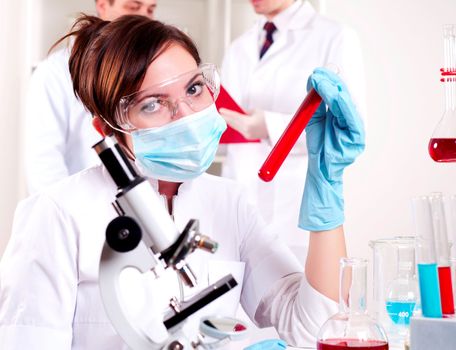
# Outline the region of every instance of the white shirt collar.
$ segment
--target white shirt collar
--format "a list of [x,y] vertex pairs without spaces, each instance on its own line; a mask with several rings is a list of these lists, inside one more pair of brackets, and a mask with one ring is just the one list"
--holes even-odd
[[298,11],[302,4],[302,0],[296,0],[293,4],[285,10],[281,12],[276,16],[272,19],[272,20],[280,33],[288,29],[288,25],[290,24],[291,20]]
[[[301,6],[303,5],[303,1],[301,0],[296,0],[293,4],[286,9],[275,16],[272,20],[272,21],[276,27],[279,33],[285,31],[288,27],[291,21],[291,20],[298,11]],[[267,21],[266,19],[263,19],[262,27]]]

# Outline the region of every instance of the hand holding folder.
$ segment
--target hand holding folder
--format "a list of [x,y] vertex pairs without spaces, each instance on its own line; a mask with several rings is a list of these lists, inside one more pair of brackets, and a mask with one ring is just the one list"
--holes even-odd
[[[222,85],[220,88],[220,92],[217,99],[215,103],[218,110],[225,108],[246,115],[245,111],[240,108],[238,104],[234,100],[224,88]],[[255,140],[251,140],[247,139],[240,133],[236,130],[228,126],[227,130],[225,131],[220,140],[220,143],[236,143],[257,142],[261,141],[257,139]]]

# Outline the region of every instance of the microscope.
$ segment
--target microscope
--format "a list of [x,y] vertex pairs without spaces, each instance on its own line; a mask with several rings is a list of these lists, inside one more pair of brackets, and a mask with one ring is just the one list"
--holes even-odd
[[99,157],[118,188],[116,199],[112,204],[118,215],[106,227],[106,240],[101,254],[99,270],[99,286],[105,310],[115,329],[129,347],[133,350],[165,349],[169,350],[192,349],[197,348],[200,344],[190,341],[182,331],[182,326],[186,318],[236,286],[236,280],[229,274],[200,292],[189,300],[181,302],[175,297],[171,298],[168,311],[159,327],[168,335],[165,341],[157,342],[149,335],[154,334],[154,329],[145,330],[133,322],[122,300],[119,278],[124,269],[134,267],[142,273],[152,271],[159,279],[159,272],[170,268],[175,271],[184,285],[194,287],[197,283],[195,275],[184,259],[198,248],[213,254],[217,249],[217,243],[199,232],[199,222],[195,219],[190,219],[183,231],[179,232],[167,210],[147,179],[139,174],[114,137],[110,135],[93,146]]

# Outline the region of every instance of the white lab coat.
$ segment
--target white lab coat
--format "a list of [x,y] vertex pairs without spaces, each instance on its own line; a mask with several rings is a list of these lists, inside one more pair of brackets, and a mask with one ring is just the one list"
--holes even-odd
[[91,150],[91,146],[97,142],[100,137],[90,123],[92,118],[83,105],[75,96],[68,65],[69,55],[69,48],[64,48],[52,54],[45,60],[38,65],[31,79],[28,95],[25,129],[25,164],[27,185],[29,192],[33,193],[46,187],[67,176],[98,163],[96,153]]
[[286,20],[286,26],[278,29],[274,42],[260,61],[259,58],[259,44],[264,36],[264,19],[260,20],[256,25],[234,41],[225,55],[222,67],[222,83],[235,100],[247,111],[256,109],[264,110],[269,138],[260,143],[234,144],[227,145],[227,152],[222,171],[222,175],[236,180],[246,185],[252,200],[256,202],[260,211],[267,222],[272,224],[289,245],[297,246],[304,245],[307,240],[303,238],[303,231],[296,227],[307,168],[307,153],[304,134],[298,141],[272,182],[264,183],[258,177],[258,171],[306,95],[307,79],[314,69],[332,63],[338,66],[355,99],[362,103],[364,91],[363,67],[359,43],[354,32],[316,13],[310,2],[297,1],[290,10],[295,14]]
[[[104,311],[98,289],[98,267],[106,226],[116,215],[110,203],[115,199],[116,189],[104,167],[96,166],[72,176],[21,202],[16,211],[12,236],[0,264],[0,349],[40,349],[53,350],[76,349],[80,350],[127,349],[116,333]],[[179,230],[183,229],[190,218],[200,219],[200,231],[218,241],[220,249],[213,255],[199,250],[189,257],[188,262],[197,274],[202,288],[231,272],[240,285],[199,313],[234,316],[240,301],[249,317],[261,326],[275,326],[285,339],[297,344],[314,345],[314,338],[320,326],[328,316],[336,311],[336,304],[315,291],[306,281],[300,265],[286,246],[269,231],[254,209],[245,199],[242,188],[229,180],[209,175],[205,175],[181,185],[173,205],[174,220]],[[123,283],[126,305],[136,320],[153,312],[140,301],[155,300],[163,307],[172,295],[180,296],[174,274],[166,274],[156,282],[152,280],[151,273]],[[199,319],[196,315],[188,324],[195,329]]]

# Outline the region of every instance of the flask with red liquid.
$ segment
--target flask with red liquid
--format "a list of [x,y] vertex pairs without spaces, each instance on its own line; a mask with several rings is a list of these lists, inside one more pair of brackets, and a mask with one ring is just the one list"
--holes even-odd
[[321,328],[318,335],[317,350],[343,350],[347,349],[366,350],[388,350],[389,348],[387,337],[381,325],[368,315],[366,302],[367,298],[366,290],[367,288],[367,260],[354,258],[341,258],[340,264],[339,312],[328,319]]
[[429,142],[428,149],[430,155],[433,160],[437,162],[456,162],[456,25],[444,25],[444,68],[441,69],[441,82],[443,83],[445,92],[445,111],[441,119],[435,129]]

